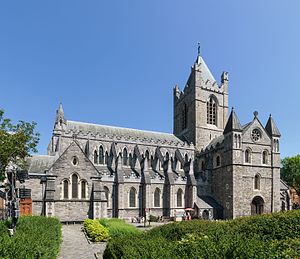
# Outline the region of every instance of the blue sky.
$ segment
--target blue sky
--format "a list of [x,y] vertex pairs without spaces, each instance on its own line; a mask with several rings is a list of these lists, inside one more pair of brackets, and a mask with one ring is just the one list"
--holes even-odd
[[299,83],[300,67],[300,1],[259,0],[245,1],[236,0],[218,1],[191,0],[187,1],[172,0],[82,1],[71,0],[57,1],[28,1],[0,1],[0,107],[4,109],[7,116],[15,121],[20,119],[39,123],[37,129],[41,134],[39,153],[44,154],[50,139],[57,107],[62,101],[67,119],[110,125],[167,132],[172,132],[173,105],[172,88],[177,83],[183,88],[197,53],[197,41],[201,42],[202,56],[218,81],[223,70],[229,71],[230,106],[234,106],[243,125],[253,119],[253,111],[258,110],[261,122],[265,124],[271,112],[282,134],[281,148],[282,156],[290,156],[300,153],[300,130],[299,107],[300,87]]

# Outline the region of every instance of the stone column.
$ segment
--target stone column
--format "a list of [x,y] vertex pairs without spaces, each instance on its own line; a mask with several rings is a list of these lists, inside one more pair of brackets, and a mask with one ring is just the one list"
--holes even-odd
[[54,200],[55,194],[55,176],[48,176],[47,178],[45,194],[45,216],[50,217],[54,216],[55,214],[55,204]]
[[107,218],[107,200],[106,198],[104,189],[100,180],[101,179],[94,179],[93,182],[93,193],[92,197],[93,197],[92,201],[93,209],[93,218],[96,219],[103,218]]

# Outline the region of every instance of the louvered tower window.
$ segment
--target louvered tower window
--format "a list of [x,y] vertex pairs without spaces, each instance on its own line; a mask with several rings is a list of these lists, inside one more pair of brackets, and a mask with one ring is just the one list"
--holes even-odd
[[212,97],[210,97],[207,103],[207,124],[216,125],[217,125],[217,105],[215,99]]

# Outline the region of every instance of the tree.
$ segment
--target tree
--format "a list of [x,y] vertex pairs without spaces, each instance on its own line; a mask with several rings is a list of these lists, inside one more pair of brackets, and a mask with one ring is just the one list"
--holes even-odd
[[300,192],[300,155],[296,155],[298,156],[291,157],[287,157],[282,160],[281,178],[289,185],[294,187],[299,194]]
[[18,166],[22,169],[26,169],[26,162],[25,158],[29,156],[31,152],[37,152],[36,146],[37,146],[39,139],[39,133],[35,132],[36,123],[34,122],[28,123],[30,122],[20,121],[14,125],[10,119],[4,117],[4,111],[0,109],[0,180],[3,180],[5,178],[5,174],[7,167],[11,164]]

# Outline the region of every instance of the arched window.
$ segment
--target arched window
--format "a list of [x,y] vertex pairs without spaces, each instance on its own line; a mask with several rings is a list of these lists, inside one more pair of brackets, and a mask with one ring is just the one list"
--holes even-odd
[[255,175],[254,184],[254,189],[256,190],[260,190],[260,178],[261,178],[259,174],[257,174]]
[[78,176],[75,174],[73,174],[72,177],[72,197],[73,199],[77,199],[78,197]]
[[183,206],[182,201],[182,197],[183,193],[182,189],[178,189],[177,194],[177,207],[182,207]]
[[241,148],[241,135],[238,135],[238,147]]
[[219,155],[216,157],[216,167],[222,166],[221,165],[221,159]]
[[105,164],[108,165],[109,161],[109,156],[107,150],[105,153]]
[[267,151],[263,151],[262,156],[262,163],[266,165],[267,163],[268,165],[268,152]]
[[237,149],[238,145],[238,138],[236,133],[234,136],[234,141],[235,141],[234,145]]
[[69,186],[68,180],[64,180],[63,183],[63,197],[64,199],[68,199],[69,197],[68,185]]
[[216,125],[217,125],[217,104],[214,97],[211,96],[208,101],[207,104],[207,124]]
[[184,103],[182,111],[182,130],[183,130],[187,128],[188,113],[188,109],[186,104]]
[[104,151],[102,146],[100,146],[99,149],[99,164],[104,164]]
[[251,163],[251,152],[248,148],[245,152],[245,163]]
[[156,188],[154,194],[154,207],[160,207],[160,199],[161,193],[159,188]]
[[107,203],[107,207],[111,206],[110,205],[109,198],[109,191],[108,187],[104,186],[105,198],[106,196]]
[[136,207],[136,191],[134,187],[131,187],[129,194],[129,207]]
[[98,154],[96,150],[94,152],[94,164],[98,164]]
[[82,181],[81,184],[81,197],[82,199],[86,199],[86,189],[87,185],[86,181]]
[[123,165],[126,166],[128,165],[128,155],[127,150],[125,147],[123,150]]

